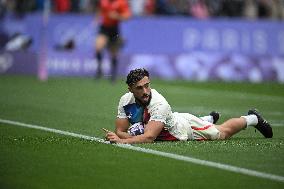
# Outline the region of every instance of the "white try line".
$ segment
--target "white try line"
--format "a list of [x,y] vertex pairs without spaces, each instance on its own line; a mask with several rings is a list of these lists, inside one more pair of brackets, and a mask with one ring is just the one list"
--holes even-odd
[[[139,147],[134,146],[126,144],[114,144],[114,146],[120,147],[126,149],[147,153],[169,158],[174,159],[201,165],[212,167],[228,171],[256,177],[268,179],[276,181],[284,182],[284,177],[282,176],[256,171],[229,165],[203,160],[186,156],[179,155],[155,150]],[[98,142],[106,144],[110,144],[109,142],[104,140],[100,138],[89,136],[61,130],[49,128],[41,126],[23,123],[9,120],[1,119],[0,118],[0,123],[4,123],[10,125],[36,129],[54,133],[69,136],[75,137]]]

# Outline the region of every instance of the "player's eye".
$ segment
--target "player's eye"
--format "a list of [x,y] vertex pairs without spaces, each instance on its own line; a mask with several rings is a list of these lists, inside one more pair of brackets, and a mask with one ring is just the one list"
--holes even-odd
[[144,86],[145,88],[149,88],[150,87],[150,83],[146,83]]
[[143,88],[143,86],[138,86],[137,85],[136,90],[142,90]]
[[150,83],[147,83],[142,86],[136,86],[135,89],[138,90],[143,90],[143,88],[148,89],[150,87]]

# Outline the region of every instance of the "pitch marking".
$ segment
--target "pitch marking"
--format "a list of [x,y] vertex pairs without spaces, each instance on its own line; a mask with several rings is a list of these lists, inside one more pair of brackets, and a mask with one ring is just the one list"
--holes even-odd
[[[135,151],[147,153],[169,158],[183,161],[201,165],[211,167],[228,171],[242,174],[256,177],[268,179],[276,181],[284,182],[284,177],[282,176],[266,173],[248,169],[220,163],[218,163],[210,161],[202,160],[195,158],[170,153],[139,147],[134,146],[127,144],[113,144],[118,147]],[[109,142],[104,140],[100,138],[84,135],[66,131],[50,128],[36,125],[28,124],[10,120],[0,119],[0,123],[4,123],[13,126],[17,126],[35,129],[63,135],[75,137],[106,144],[110,144]]]

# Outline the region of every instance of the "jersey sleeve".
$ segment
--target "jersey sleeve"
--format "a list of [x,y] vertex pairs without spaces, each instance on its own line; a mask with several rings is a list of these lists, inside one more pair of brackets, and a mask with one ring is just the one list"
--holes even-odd
[[149,121],[158,121],[162,122],[166,124],[166,120],[170,111],[171,111],[171,108],[169,104],[168,103],[164,103],[160,102],[158,103],[156,103],[149,109],[150,117]]
[[122,97],[121,98],[119,102],[117,116],[117,118],[127,118],[125,111],[123,107],[125,102],[124,96]]

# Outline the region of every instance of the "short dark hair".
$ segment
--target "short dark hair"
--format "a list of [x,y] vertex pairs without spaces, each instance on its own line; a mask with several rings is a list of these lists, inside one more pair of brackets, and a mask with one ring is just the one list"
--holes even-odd
[[133,85],[142,79],[146,76],[149,77],[149,73],[146,69],[142,68],[136,68],[138,69],[131,70],[127,76],[127,78],[126,82],[128,86],[132,86]]

